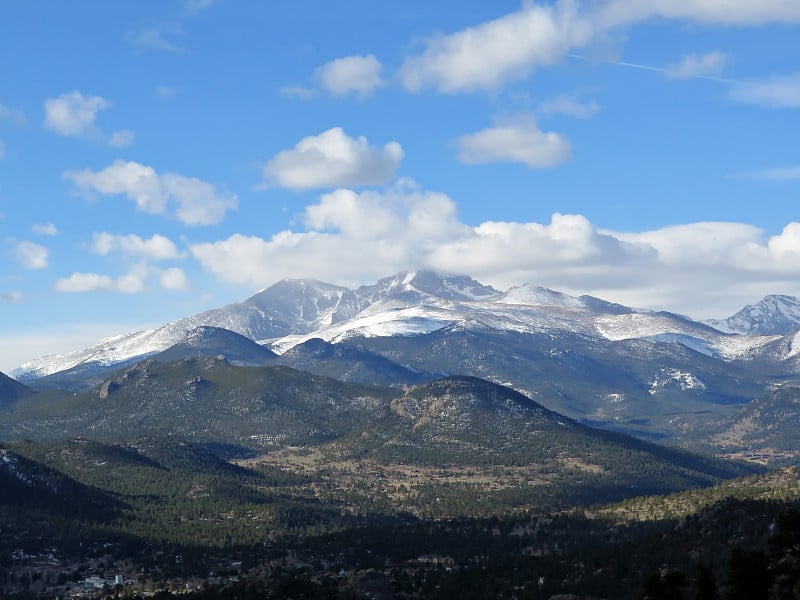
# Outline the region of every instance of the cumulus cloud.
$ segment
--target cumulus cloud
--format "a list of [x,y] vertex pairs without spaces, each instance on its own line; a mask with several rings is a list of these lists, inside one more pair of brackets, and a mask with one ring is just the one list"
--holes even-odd
[[45,127],[63,136],[83,136],[98,133],[95,124],[97,113],[110,107],[112,103],[99,96],[85,96],[76,90],[47,100],[44,104],[45,112]]
[[190,289],[191,285],[189,279],[184,271],[180,268],[174,267],[163,271],[160,276],[160,282],[163,288],[174,291],[184,291]]
[[92,251],[101,255],[107,255],[113,252],[120,252],[128,256],[139,257],[154,260],[164,260],[180,258],[181,254],[174,243],[167,237],[157,234],[153,235],[150,239],[145,239],[135,234],[117,235],[106,232],[94,233]]
[[554,65],[563,59],[568,52],[588,44],[595,34],[591,20],[580,14],[575,3],[564,1],[551,6],[526,3],[521,10],[483,24],[429,40],[423,54],[406,59],[401,70],[402,82],[409,91],[418,92],[427,87],[450,93],[500,88],[506,82],[526,77],[534,68]]
[[221,222],[228,211],[238,208],[238,199],[235,194],[218,191],[213,184],[200,180],[172,173],[158,174],[152,167],[129,161],[118,160],[104,170],[96,172],[89,170],[66,172],[63,177],[72,181],[82,192],[92,192],[111,196],[122,195],[136,203],[138,209],[144,212],[154,214],[165,214],[174,207],[174,215],[187,226],[211,225]]
[[160,269],[150,266],[145,262],[136,263],[125,273],[117,277],[89,272],[74,272],[68,277],[58,279],[54,286],[55,290],[64,293],[80,293],[105,292],[127,294],[141,294],[148,291],[148,281],[157,279],[162,288],[171,291],[183,291],[191,288],[189,279],[183,270],[179,268]]
[[717,77],[721,76],[725,66],[727,59],[725,54],[718,52],[714,52],[700,56],[693,54],[685,56],[680,63],[665,70],[667,77],[675,79],[683,79]]
[[192,245],[190,251],[205,267],[222,279],[231,283],[260,285],[284,277],[300,274],[327,280],[331,278],[354,280],[363,277],[377,277],[424,262],[424,257],[443,241],[465,235],[470,228],[458,221],[456,204],[444,194],[421,191],[411,182],[403,180],[386,192],[339,190],[323,195],[318,204],[307,207],[304,217],[307,232],[283,231],[266,240],[259,237],[236,234],[218,242]]
[[115,282],[111,277],[94,273],[86,273],[76,272],[67,278],[62,278],[56,281],[55,285],[55,289],[60,292],[79,293],[94,291],[107,291],[114,288]]
[[317,135],[303,138],[293,149],[281,151],[264,166],[264,176],[267,184],[290,189],[308,189],[384,185],[392,179],[404,155],[403,150],[399,143],[393,141],[388,143],[381,149],[369,146],[366,137],[349,138],[341,127],[336,127]]
[[135,140],[135,133],[129,130],[120,130],[112,133],[109,138],[108,143],[110,147],[120,148],[127,147],[133,144]]
[[754,104],[776,109],[785,108],[800,108],[800,71],[791,75],[770,77],[765,79],[757,79],[734,84],[730,94],[733,99],[743,103]]
[[354,94],[360,97],[366,96],[385,84],[381,77],[382,65],[373,54],[363,56],[359,55],[349,56],[333,60],[316,69],[314,77],[322,89],[334,96],[344,96],[350,94]]
[[557,133],[541,131],[533,119],[523,119],[507,123],[462,136],[457,142],[459,150],[458,158],[461,162],[469,164],[481,164],[501,162],[520,162],[532,168],[550,168],[569,160],[571,156],[571,144]]
[[57,235],[58,233],[57,227],[52,223],[45,224],[35,224],[31,227],[33,232],[40,235],[53,236]]
[[85,293],[101,291],[106,292],[115,292],[129,294],[138,294],[146,291],[145,278],[146,274],[142,268],[134,268],[132,271],[115,279],[107,275],[88,272],[74,272],[68,277],[58,279],[54,286],[55,290],[64,293]]
[[[722,26],[756,26],[771,23],[800,23],[800,4],[794,0],[766,0],[762,2],[733,2],[726,0],[601,0],[595,2],[580,2],[576,0],[559,0],[551,4],[526,2],[520,10],[496,19],[428,40],[421,53],[406,58],[401,69],[401,79],[407,91],[418,92],[430,88],[442,93],[456,93],[498,89],[510,82],[526,78],[537,69],[558,64],[570,53],[604,43],[610,38],[620,38],[627,28],[643,22],[659,19],[668,19]],[[692,71],[702,71],[704,76],[713,76],[723,65],[722,56],[708,55],[675,67],[675,74],[681,76]]]
[[48,267],[49,249],[45,247],[35,243],[27,241],[18,241],[14,247],[14,255],[18,262],[28,269],[35,270],[45,269]]
[[554,214],[548,223],[486,222],[471,227],[459,220],[455,202],[445,195],[424,191],[406,181],[388,190],[356,192],[342,189],[322,196],[318,202],[305,208],[304,231],[282,231],[267,239],[237,234],[215,242],[192,245],[189,251],[204,267],[224,282],[260,288],[283,277],[312,277],[341,284],[370,281],[404,269],[426,269],[467,274],[501,289],[528,282],[576,294],[590,294],[630,305],[662,309],[666,307],[701,318],[722,316],[767,293],[800,293],[800,223],[790,223],[779,233],[770,236],[748,224],[719,222],[695,223],[641,232],[603,231],[582,215]]

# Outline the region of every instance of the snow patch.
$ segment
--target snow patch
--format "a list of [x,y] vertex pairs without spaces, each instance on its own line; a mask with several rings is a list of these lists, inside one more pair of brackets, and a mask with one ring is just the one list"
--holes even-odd
[[665,390],[678,388],[681,391],[698,390],[702,390],[706,389],[705,384],[692,374],[675,369],[661,369],[658,375],[654,378],[648,391],[650,395],[655,395]]

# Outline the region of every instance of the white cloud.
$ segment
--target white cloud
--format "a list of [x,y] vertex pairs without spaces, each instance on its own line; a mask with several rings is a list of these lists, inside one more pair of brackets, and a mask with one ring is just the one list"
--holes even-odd
[[139,48],[147,50],[157,50],[180,54],[184,52],[184,48],[175,39],[182,39],[185,35],[184,31],[180,24],[176,23],[165,23],[160,25],[149,27],[145,27],[128,32],[126,38],[128,42]]
[[306,208],[304,221],[309,230],[301,234],[283,230],[267,240],[254,236],[234,235],[218,242],[192,245],[191,252],[205,267],[223,280],[231,283],[260,285],[283,277],[308,276],[326,280],[357,280],[364,277],[378,277],[424,262],[424,257],[439,244],[449,239],[465,235],[470,230],[457,219],[455,203],[447,195],[422,191],[404,179],[387,192],[339,190],[323,195],[320,202]]
[[385,84],[381,77],[382,65],[373,54],[363,56],[359,55],[349,56],[333,60],[316,69],[313,77],[325,91],[334,96],[344,96],[352,93],[363,98]]
[[114,288],[114,280],[107,275],[99,275],[96,273],[74,273],[68,277],[62,278],[55,282],[55,287],[56,291],[74,293],[93,292],[101,290],[110,290]]
[[167,237],[157,234],[153,235],[150,239],[145,239],[135,234],[117,235],[106,232],[94,233],[94,239],[92,247],[93,252],[102,255],[107,255],[113,252],[117,251],[129,256],[139,257],[154,260],[164,260],[180,258],[181,254],[174,243]]
[[57,280],[55,284],[55,289],[60,292],[75,293],[81,293],[95,291],[108,291],[113,289],[115,285],[114,281],[111,277],[94,273],[85,273],[75,272],[70,277]]
[[57,227],[52,223],[45,224],[35,224],[31,227],[33,232],[40,235],[53,236],[57,235],[58,233]]
[[21,291],[16,290],[8,292],[0,292],[0,302],[13,303],[20,303],[24,301],[24,295]]
[[800,71],[791,75],[779,76],[736,83],[731,90],[731,97],[736,101],[764,106],[771,108],[800,108]]
[[99,96],[85,96],[76,90],[45,101],[44,105],[45,111],[45,127],[61,135],[68,136],[83,136],[98,133],[94,125],[97,113],[110,107],[111,103]]
[[[536,69],[556,65],[570,53],[580,49],[603,45],[609,40],[624,37],[625,29],[639,23],[660,19],[669,19],[723,26],[757,26],[771,23],[800,24],[800,4],[794,0],[766,0],[758,2],[723,0],[598,0],[594,2],[582,2],[578,0],[557,0],[551,4],[526,1],[520,10],[496,19],[428,40],[421,54],[407,57],[401,69],[401,78],[406,89],[415,93],[430,88],[446,93],[497,90],[509,82],[526,78]],[[708,55],[697,60],[697,64],[687,63],[676,68],[675,74],[679,76],[692,70],[706,69],[705,76],[712,76],[722,67],[721,56]]]
[[184,291],[191,288],[190,282],[186,274],[182,269],[176,267],[164,270],[160,276],[160,282],[163,288],[174,291]]
[[541,131],[532,119],[522,119],[502,124],[460,137],[458,141],[459,153],[458,157],[461,162],[469,164],[481,164],[501,162],[520,162],[532,168],[550,168],[569,160],[571,156],[571,147],[568,141],[557,133]]
[[341,127],[336,127],[318,135],[304,138],[293,149],[281,151],[264,166],[264,174],[267,184],[292,189],[305,189],[383,185],[392,179],[404,154],[400,144],[393,141],[388,143],[381,149],[370,147],[365,137],[349,138]]
[[115,285],[116,291],[127,294],[136,294],[143,293],[146,289],[144,278],[137,271],[122,275],[118,278]]
[[667,77],[675,79],[682,79],[716,77],[721,76],[725,66],[727,59],[725,54],[718,52],[714,52],[700,56],[693,54],[685,56],[680,63],[665,70]]
[[14,250],[14,254],[17,260],[27,269],[36,270],[46,269],[48,265],[49,249],[45,247],[35,243],[27,241],[21,241],[16,243]]
[[764,0],[757,2],[722,0],[612,0],[602,4],[597,12],[597,18],[602,27],[614,27],[659,18],[693,21],[715,25],[756,26],[771,23],[800,23],[800,5],[793,0]]
[[473,227],[460,222],[454,201],[447,196],[423,191],[404,182],[385,192],[336,190],[305,209],[305,231],[283,231],[267,239],[237,234],[216,242],[192,245],[191,252],[204,268],[226,282],[260,288],[283,277],[311,277],[343,284],[368,281],[405,269],[426,269],[468,274],[499,288],[529,282],[577,294],[590,294],[629,305],[680,311],[698,318],[720,317],[768,293],[800,294],[800,223],[789,223],[781,233],[767,237],[761,229],[742,223],[695,223],[641,232],[602,231],[582,215],[554,214],[549,223],[485,222]]
[[171,205],[175,205],[175,216],[187,226],[195,226],[216,224],[223,220],[228,210],[235,210],[238,206],[238,199],[235,194],[218,192],[214,185],[201,180],[171,173],[158,174],[152,167],[138,163],[118,160],[102,171],[94,172],[89,169],[64,173],[64,178],[71,180],[83,192],[94,192],[106,195],[122,195],[135,202],[140,211],[155,214],[166,214]]
[[117,148],[127,147],[133,144],[135,140],[135,133],[129,130],[120,130],[112,133],[108,141],[109,146]]
[[602,108],[596,101],[585,101],[575,94],[570,95],[562,95],[547,102],[541,105],[538,112],[544,115],[560,114],[581,119],[589,118],[601,110]]
[[563,1],[551,6],[526,3],[521,10],[492,21],[451,34],[434,38],[428,42],[425,51],[419,56],[407,58],[402,67],[401,76],[407,90],[417,92],[432,86],[442,92],[460,92],[499,88],[509,81],[524,78],[535,68],[557,64],[570,51],[588,44],[596,34],[591,20],[580,14],[574,1]]
[[115,279],[107,275],[83,272],[75,272],[67,278],[59,278],[54,285],[54,290],[65,293],[85,293],[101,291],[106,292],[115,292],[127,294],[138,294],[146,291],[145,278],[147,274],[146,267],[142,266],[135,266],[130,272]]

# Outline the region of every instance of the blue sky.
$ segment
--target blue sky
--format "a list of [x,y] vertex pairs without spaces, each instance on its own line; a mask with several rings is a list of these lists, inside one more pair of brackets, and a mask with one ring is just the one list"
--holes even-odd
[[800,4],[793,0],[609,0],[550,2],[429,2],[173,0],[130,2],[5,3],[0,12],[0,370],[9,371],[31,357],[74,349],[105,336],[158,324],[246,297],[284,277],[310,277],[347,285],[369,282],[408,268],[464,273],[500,288],[529,282],[572,293],[586,293],[636,306],[678,311],[697,318],[723,317],[769,293],[800,295],[800,159],[797,142],[800,131]]

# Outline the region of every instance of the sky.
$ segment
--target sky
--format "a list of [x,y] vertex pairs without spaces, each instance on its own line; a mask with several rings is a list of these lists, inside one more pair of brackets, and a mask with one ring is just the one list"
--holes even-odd
[[674,311],[699,319],[724,317],[768,294],[800,295],[800,3],[795,0],[730,0],[398,1],[238,0],[3,2],[0,17],[0,371],[7,372],[34,357],[77,349],[106,336],[153,326],[242,299],[284,278],[312,278],[352,287],[403,271],[426,269],[469,276],[500,289],[530,283],[574,294],[589,294],[631,306]]

